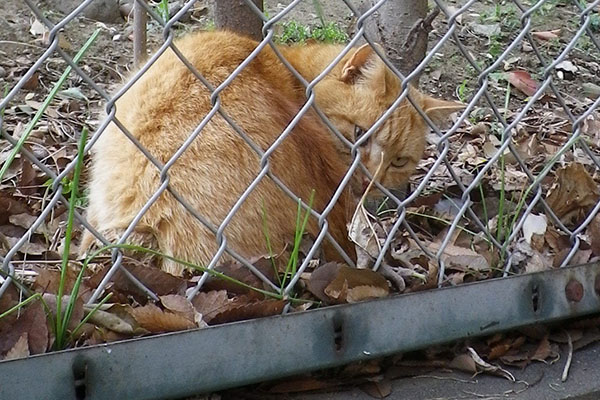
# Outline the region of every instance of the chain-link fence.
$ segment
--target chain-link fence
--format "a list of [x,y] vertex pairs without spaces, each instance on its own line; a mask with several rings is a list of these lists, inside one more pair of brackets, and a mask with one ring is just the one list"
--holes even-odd
[[[341,1],[337,6],[351,33],[339,47],[339,51],[314,78],[307,79],[284,56],[282,37],[290,31],[294,11],[310,2],[293,1],[262,13],[251,0],[245,3],[263,20],[262,38],[246,58],[215,85],[184,50],[179,49],[176,37],[184,30],[180,21],[194,10],[198,2],[188,0],[166,22],[156,6],[138,2],[149,15],[158,48],[118,91],[108,90],[102,74],[91,66],[103,58],[73,57],[62,39],[92,0],[85,1],[63,18],[45,15],[42,8],[27,0],[45,44],[35,62],[9,84],[0,104],[0,128],[9,148],[3,150],[2,190],[23,201],[31,201],[24,185],[26,170],[11,172],[16,163],[46,181],[45,198],[16,240],[5,241],[0,296],[16,281],[26,277],[28,260],[37,265],[44,258],[25,249],[39,239],[42,227],[55,245],[54,252],[64,248],[65,222],[47,230],[54,215],[69,208],[68,194],[77,159],[43,153],[34,138],[39,121],[56,121],[47,105],[27,103],[32,82],[52,63],[72,68],[72,78],[104,107],[106,117],[96,122],[92,113],[75,125],[94,127],[84,152],[93,151],[107,131],[119,132],[123,150],[135,147],[131,170],[117,170],[111,179],[134,183],[142,171],[132,168],[142,156],[157,183],[152,192],[116,231],[87,222],[84,207],[76,207],[75,220],[104,245],[121,245],[134,241],[152,207],[166,197],[182,212],[193,233],[178,233],[180,238],[199,233],[213,237],[204,271],[186,297],[193,299],[224,259],[233,259],[251,270],[270,291],[288,297],[306,271],[314,269],[320,246],[330,243],[338,258],[355,267],[358,259],[332,233],[334,209],[350,191],[354,176],[373,176],[363,163],[366,143],[374,140],[409,101],[431,129],[425,154],[403,195],[374,181],[384,197],[366,215],[367,238],[359,244],[358,264],[383,269],[413,289],[454,284],[491,277],[556,268],[593,261],[597,255],[599,219],[600,79],[600,1],[479,3],[474,0],[455,5],[435,0],[441,12],[434,20],[427,53],[415,69],[405,76],[387,59],[384,50],[365,34],[367,22],[381,11],[385,0],[359,10],[357,2]],[[161,57],[188,68],[209,100],[207,112],[175,150],[160,159],[126,116],[130,109],[119,111],[117,102],[142,81]],[[402,82],[396,97],[356,141],[350,140],[333,121],[315,92],[320,84],[365,41]],[[228,111],[228,105],[222,101],[223,94],[261,54],[273,54],[290,72],[306,98],[290,115],[278,137],[266,145],[258,143]],[[283,284],[264,274],[249,257],[267,254],[268,232],[260,239],[265,245],[252,255],[235,247],[244,232],[230,233],[237,239],[228,241],[229,228],[248,200],[254,208],[253,218],[235,226],[249,225],[251,233],[263,232],[263,221],[278,210],[264,211],[252,196],[267,181],[296,216],[295,202],[312,218],[314,237]],[[178,181],[185,174],[175,166],[200,141],[210,123],[233,133],[244,150],[223,149],[253,158],[253,176],[232,203],[219,207],[223,194],[200,191],[219,211],[218,217],[196,207]],[[315,208],[308,196],[295,193],[274,170],[274,154],[298,131],[313,126],[331,136],[349,156],[344,175],[329,188],[329,199]],[[434,124],[409,88],[420,83],[420,91],[464,102],[464,109],[455,113],[447,131]],[[124,248],[113,246],[111,264],[87,302],[96,304],[118,272],[154,300],[159,297],[123,265]],[[185,258],[185,250],[175,255],[157,237],[158,249],[170,256]],[[70,99],[85,95],[71,90],[58,106],[71,107]],[[210,174],[213,180],[226,180],[216,164]],[[166,100],[185,106],[186,99],[175,99],[164,93]],[[343,223],[355,228],[352,209]],[[163,122],[160,116],[149,116],[150,125]],[[71,145],[79,139],[79,132],[71,132]],[[99,191],[112,192],[109,180]],[[69,110],[61,109],[58,114],[68,118]],[[98,154],[110,163],[112,154]],[[201,171],[203,159],[193,160]],[[289,169],[302,168],[290,161]],[[351,125],[361,126],[348,115]],[[305,125],[318,117],[321,122]]]

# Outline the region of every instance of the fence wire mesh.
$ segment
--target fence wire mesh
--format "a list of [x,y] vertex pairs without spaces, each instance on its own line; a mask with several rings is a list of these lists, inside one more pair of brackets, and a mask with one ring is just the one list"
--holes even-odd
[[[389,267],[398,274],[410,273],[441,286],[472,280],[547,269],[588,262],[600,255],[598,232],[600,145],[600,1],[507,1],[500,3],[434,1],[431,5],[442,11],[434,20],[427,53],[415,69],[405,77],[366,33],[366,24],[380,12],[386,0],[361,8],[353,1],[326,2],[328,7],[335,3],[340,23],[352,27],[337,57],[311,81],[305,79],[281,54],[283,37],[309,35],[310,29],[294,22],[298,12],[305,12],[315,3],[298,0],[275,5],[263,13],[250,0],[245,3],[263,20],[262,39],[251,54],[217,87],[210,83],[179,48],[176,39],[187,26],[180,21],[206,6],[197,1],[187,1],[165,22],[157,6],[139,1],[150,17],[149,36],[157,51],[116,92],[108,88],[122,76],[123,57],[101,56],[77,57],[65,37],[80,24],[81,13],[94,2],[86,0],[62,18],[28,0],[24,0],[32,17],[31,34],[41,36],[33,64],[17,59],[0,105],[0,128],[3,136],[1,189],[7,215],[1,222],[14,228],[3,232],[1,297],[12,284],[30,276],[28,265],[50,264],[63,247],[71,179],[77,163],[74,151],[82,126],[91,126],[93,133],[85,148],[86,155],[111,124],[115,124],[154,167],[161,183],[117,237],[108,237],[87,222],[84,205],[77,204],[75,215],[79,231],[88,230],[104,245],[127,243],[147,211],[167,192],[195,219],[215,235],[216,249],[205,268],[215,270],[226,254],[248,268],[272,291],[289,296],[307,268],[313,268],[320,244],[330,242],[350,266],[357,263],[331,235],[328,218],[356,172],[369,173],[361,163],[361,145],[369,140],[407,98],[412,102],[409,85],[420,85],[420,91],[464,102],[465,109],[456,113],[448,129],[436,126],[420,108],[418,112],[432,128],[424,155],[404,194],[376,184],[386,199],[377,204],[373,223],[377,250],[369,264],[374,270]],[[159,161],[117,116],[117,103],[167,51],[173,52],[210,93],[211,109],[167,162]],[[242,206],[263,180],[268,178],[316,219],[319,229],[293,274],[281,288],[252,261],[228,245],[227,228]],[[212,216],[201,214],[171,182],[171,169],[216,117],[224,120],[257,155],[257,175],[216,225]],[[357,46],[367,41],[403,83],[398,97],[357,142],[348,141],[317,104],[314,88]],[[229,115],[219,96],[264,49],[271,49],[304,87],[306,101],[274,142],[264,150]],[[353,157],[344,176],[323,210],[313,210],[307,197],[300,199],[270,168],[271,157],[304,116],[314,111]],[[124,250],[113,247],[110,266],[87,301],[95,304],[118,273],[154,300],[159,296],[123,265]],[[68,85],[49,105],[41,104],[58,69],[71,68]],[[192,300],[211,275],[203,272],[186,295]],[[100,32],[116,43],[125,36],[98,22]],[[31,218],[15,218],[18,201],[28,205]],[[105,118],[98,118],[97,106],[104,108]],[[49,138],[64,145],[48,147]]]

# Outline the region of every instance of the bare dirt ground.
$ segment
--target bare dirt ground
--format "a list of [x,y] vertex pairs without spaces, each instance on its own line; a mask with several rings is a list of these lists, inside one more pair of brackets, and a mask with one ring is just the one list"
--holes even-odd
[[[576,42],[559,68],[550,72],[556,93],[548,88],[511,132],[514,153],[507,153],[482,177],[480,188],[470,194],[473,214],[460,219],[460,228],[450,244],[444,286],[501,276],[504,272],[501,250],[489,244],[490,234],[501,243],[514,231],[505,214],[523,216],[521,199],[532,199],[526,188],[532,182],[526,172],[539,173],[552,164],[547,176],[540,182],[548,208],[538,205],[530,212],[535,215],[509,245],[515,257],[509,273],[531,272],[559,267],[572,248],[573,239],[565,229],[574,229],[584,221],[600,197],[597,157],[600,153],[600,114],[597,110],[579,125],[581,139],[557,159],[556,155],[574,133],[572,116],[581,116],[600,97],[600,52],[587,33]],[[568,45],[582,23],[576,3],[549,0],[531,15],[532,42],[526,39],[516,46],[501,64],[487,75],[481,75],[518,36],[524,23],[523,14],[512,2],[479,1],[459,17],[452,28],[443,14],[434,21],[429,44],[430,51],[451,28],[456,34],[435,52],[420,79],[420,90],[441,97],[470,103],[482,85],[487,85],[488,95],[502,118],[511,123],[545,78],[544,70]],[[504,126],[485,98],[478,99],[467,120],[450,140],[447,163],[436,169],[423,193],[409,206],[408,220],[422,245],[435,253],[458,209],[463,205],[462,192],[499,148]],[[51,172],[58,173],[75,158],[79,136],[83,126],[97,127],[105,101],[95,88],[72,73],[33,131],[25,145]],[[132,68],[132,24],[124,20],[117,23],[104,23],[79,16],[62,30],[61,48],[72,57],[97,29],[100,35],[79,64],[101,90],[108,92],[127,78]],[[47,200],[48,174],[19,156],[0,183],[0,233],[2,256],[26,231]],[[0,10],[0,96],[11,89],[46,49],[46,33],[25,4],[16,0],[4,0]],[[19,275],[35,290],[49,292],[54,288],[64,240],[66,208],[60,205],[15,257],[22,267]],[[565,338],[548,330],[540,332],[513,332],[489,338],[475,345],[478,352],[489,360],[499,360],[508,365],[524,366],[536,360],[552,360]],[[4,110],[3,132],[18,139],[66,67],[64,60],[55,52]],[[342,31],[352,32],[355,20],[342,1],[324,1],[322,16],[315,9],[312,1],[303,1],[282,20],[316,27],[322,18],[337,23]],[[582,243],[568,264],[596,261],[600,256],[600,218],[596,217],[579,232]],[[423,277],[436,271],[434,264],[407,234],[400,233],[395,247],[411,255],[409,265]],[[190,22],[176,26],[178,35],[194,29],[212,29],[212,2],[198,1]],[[89,325],[73,346],[136,336],[145,331],[118,333]],[[10,338],[0,348],[0,358],[13,350],[25,331],[9,331],[16,318],[0,320],[0,335]],[[433,136],[413,183],[414,188],[431,168],[441,153]],[[144,303],[143,296],[115,283],[113,301],[128,306]],[[162,281],[158,290],[167,296],[180,291],[190,282],[154,276],[145,278]],[[573,341],[599,337],[597,320],[572,329]],[[429,360],[445,360],[447,367],[464,345],[451,349],[433,349],[423,356]],[[149,23],[149,48],[156,48],[162,41],[162,30],[156,22]],[[0,312],[22,299],[16,290],[0,298]],[[274,16],[291,1],[266,1],[267,15]],[[63,17],[42,1],[39,5],[47,19],[57,22]],[[419,290],[436,286],[418,279],[407,280],[407,289]],[[0,137],[0,165],[7,159],[11,147],[6,139]],[[591,34],[600,39],[600,19],[597,12],[589,24]],[[51,346],[46,342],[26,349],[32,353],[47,351]],[[455,12],[464,2],[447,2],[449,13]],[[384,234],[394,220],[393,216],[380,222]],[[265,305],[259,305],[251,316],[265,315]],[[133,263],[128,267],[144,275],[144,267]],[[92,276],[85,287],[91,290],[99,278]],[[236,310],[214,321],[229,322]],[[81,227],[76,227],[73,240],[77,244]],[[489,229],[484,233],[473,215]],[[280,311],[279,303],[269,309],[271,313]],[[85,211],[85,194],[78,209]],[[99,269],[110,260],[99,260]],[[475,65],[466,60],[466,53]]]

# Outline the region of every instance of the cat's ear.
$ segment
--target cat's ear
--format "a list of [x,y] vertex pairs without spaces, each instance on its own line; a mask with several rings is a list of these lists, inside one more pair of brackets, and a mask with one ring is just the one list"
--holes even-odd
[[377,57],[373,50],[371,46],[368,43],[363,45],[354,51],[350,57],[343,66],[342,71],[341,80],[346,83],[349,83],[353,81],[357,75],[360,75],[365,68],[368,62],[371,57]]
[[422,109],[427,115],[436,125],[440,125],[447,121],[450,115],[455,112],[465,109],[466,105],[456,102],[442,100],[431,97],[426,95],[422,95]]

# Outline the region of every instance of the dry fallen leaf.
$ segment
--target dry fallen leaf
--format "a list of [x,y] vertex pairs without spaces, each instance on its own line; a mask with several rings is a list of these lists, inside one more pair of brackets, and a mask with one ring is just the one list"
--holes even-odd
[[389,286],[386,279],[380,274],[369,269],[362,269],[352,268],[344,264],[332,263],[328,263],[315,270],[312,274],[307,286],[309,290],[318,298],[327,303],[345,303],[361,301],[366,299],[384,297],[389,294]]
[[160,297],[161,302],[165,309],[182,316],[186,318],[191,321],[194,321],[196,312],[191,302],[187,298],[180,295],[166,295]]
[[375,381],[367,382],[359,386],[359,389],[366,393],[370,396],[377,399],[382,399],[388,396],[392,393],[392,382],[388,379],[384,378]]
[[17,341],[22,337],[23,333],[27,333],[28,345],[30,354],[38,354],[46,352],[49,344],[48,337],[48,328],[46,314],[42,305],[41,301],[36,301],[24,309],[18,319],[10,326],[6,326],[0,333],[0,354],[3,354],[13,348]]
[[537,90],[538,84],[533,80],[528,72],[523,70],[514,70],[507,73],[507,80],[515,87],[528,96],[533,96]]
[[132,313],[133,316],[140,326],[152,333],[168,332],[186,330],[197,327],[196,324],[183,316],[166,311],[161,310],[159,307],[151,303],[150,303],[142,307],[133,308]]
[[582,219],[597,202],[600,197],[598,186],[582,164],[573,162],[555,172],[556,177],[552,187],[549,192],[546,200],[556,215],[560,218],[563,223],[568,224],[572,222],[576,223]]
[[515,377],[508,371],[496,365],[488,363],[482,359],[472,347],[467,347],[467,350],[470,356],[474,361],[477,366],[477,370],[482,372],[489,373],[495,375],[501,376],[513,382],[516,381]]
[[23,332],[22,334],[14,345],[6,354],[2,360],[9,360],[28,357],[30,354],[28,342],[28,332]]
[[547,31],[543,31],[531,32],[531,35],[537,39],[544,40],[549,40],[558,38],[561,31],[561,29],[557,29],[555,30]]
[[[443,251],[442,258],[446,264],[448,269],[452,269],[462,271],[474,270],[477,271],[484,271],[489,269],[489,264],[485,257],[477,252],[468,248],[448,244]],[[433,242],[429,244],[430,250],[435,253],[439,250],[440,243]]]
[[201,313],[204,321],[209,322],[219,313],[226,310],[231,301],[228,297],[228,294],[226,290],[213,291],[215,290],[207,292],[200,292],[193,298],[192,303],[197,312]]
[[[140,262],[128,258],[124,264],[125,268],[139,280],[148,288],[158,295],[177,294],[184,294],[187,287],[187,282],[183,279],[170,274],[159,269],[153,266],[147,266]],[[119,270],[114,276],[112,280],[114,283],[114,290],[128,294],[140,294],[145,298],[146,296]]]
[[588,236],[591,240],[591,249],[594,256],[600,256],[600,214],[596,214],[588,226],[587,231]]
[[[68,328],[72,330],[77,326],[84,316],[83,300],[80,297],[76,299],[74,307],[69,321]],[[48,307],[56,319],[57,301],[57,295],[50,293],[45,293],[41,296]],[[63,312],[67,309],[71,296],[69,295],[65,295],[62,297],[61,308]]]
[[285,301],[281,300],[255,300],[242,295],[237,297],[227,308],[227,309],[215,315],[210,324],[217,324],[252,319],[281,314],[285,305]]

